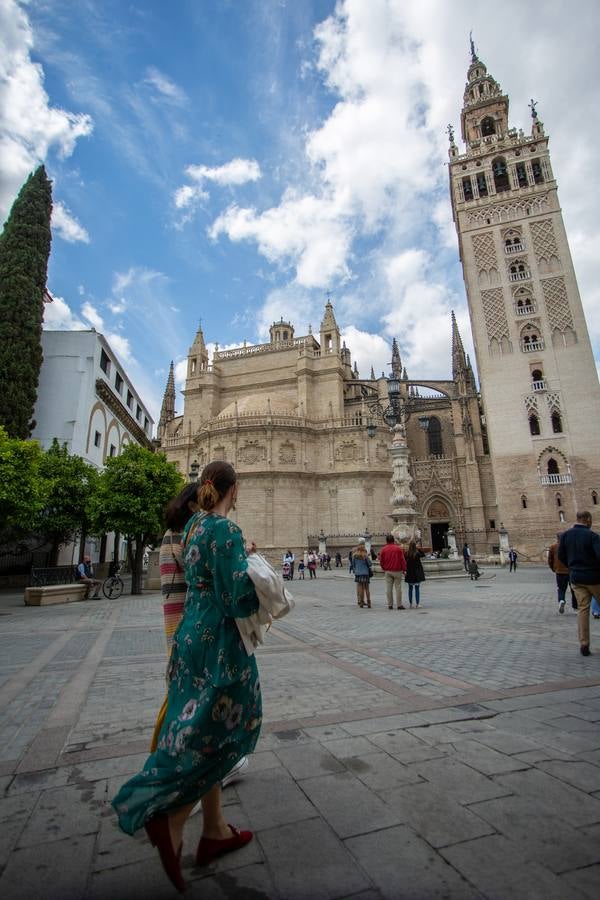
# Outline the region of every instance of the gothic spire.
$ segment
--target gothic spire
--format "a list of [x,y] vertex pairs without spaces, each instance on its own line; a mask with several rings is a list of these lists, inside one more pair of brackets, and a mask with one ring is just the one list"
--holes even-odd
[[176,396],[174,376],[174,363],[171,361],[166,387],[163,398],[158,426],[158,437],[161,438],[164,433],[166,426],[175,416],[175,406]]
[[370,376],[372,381],[376,380],[375,379],[375,375],[373,366],[371,366],[371,372]]
[[324,315],[321,325],[321,332],[328,331],[337,330],[337,323],[335,318],[332,304],[328,296],[325,308]]
[[451,313],[452,327],[452,365],[453,379],[456,379],[467,367],[465,352],[453,309]]
[[394,337],[392,347],[392,360],[391,364],[392,374],[398,378],[402,378],[402,367],[400,355],[398,345],[396,340]]

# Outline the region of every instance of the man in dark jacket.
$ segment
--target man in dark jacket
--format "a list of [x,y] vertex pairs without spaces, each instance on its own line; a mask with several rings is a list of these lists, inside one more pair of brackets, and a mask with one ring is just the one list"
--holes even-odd
[[592,516],[588,511],[577,512],[577,523],[560,537],[558,552],[558,559],[569,568],[571,585],[576,597],[578,606],[578,630],[581,654],[585,656],[590,654],[589,610],[593,595],[600,598],[600,535],[591,530]]

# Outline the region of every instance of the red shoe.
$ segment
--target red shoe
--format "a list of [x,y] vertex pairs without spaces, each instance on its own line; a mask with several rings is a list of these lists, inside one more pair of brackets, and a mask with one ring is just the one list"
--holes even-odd
[[168,878],[178,891],[183,892],[186,886],[180,869],[181,845],[176,855],[173,849],[169,828],[167,814],[162,813],[154,816],[146,822],[144,827],[151,842],[158,850],[163,868]]
[[230,824],[228,826],[232,833],[231,837],[227,839],[214,839],[202,837],[198,845],[196,856],[196,864],[199,866],[205,866],[221,855],[234,851],[248,844],[253,839],[253,833],[250,831],[240,831]]

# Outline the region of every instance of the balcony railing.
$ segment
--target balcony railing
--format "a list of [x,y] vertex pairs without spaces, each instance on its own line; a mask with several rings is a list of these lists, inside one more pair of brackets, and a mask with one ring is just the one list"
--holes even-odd
[[572,476],[570,472],[565,474],[554,474],[540,475],[540,483],[543,485],[549,485],[568,484],[572,483]]
[[517,282],[531,279],[531,275],[529,271],[525,271],[521,272],[509,272],[509,280],[512,282]]
[[509,245],[505,245],[505,254],[510,255],[519,252],[523,252],[525,248],[521,242],[517,242],[519,243],[514,243]]
[[546,384],[544,380],[539,380],[541,381],[533,381],[532,383],[532,387],[533,391],[538,392],[547,390],[546,389]]
[[534,314],[536,311],[536,306],[532,304],[524,306],[515,306],[515,312],[517,316],[528,316]]
[[529,352],[540,351],[544,349],[544,341],[542,340],[534,341],[522,342],[521,346],[523,352]]

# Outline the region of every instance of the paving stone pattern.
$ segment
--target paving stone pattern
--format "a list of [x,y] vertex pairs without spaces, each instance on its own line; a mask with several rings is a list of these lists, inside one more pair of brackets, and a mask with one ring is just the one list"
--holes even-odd
[[[496,569],[476,584],[464,579],[426,582],[420,610],[388,611],[381,580],[372,582],[373,610],[357,608],[352,578],[335,572],[290,585],[298,602],[292,616],[275,625],[259,655],[266,721],[248,776],[224,791],[227,820],[256,831],[252,844],[204,869],[194,867],[194,850],[202,828],[201,815],[188,821],[182,861],[190,897],[220,900],[383,900],[497,900],[532,898],[575,900],[600,897],[600,623],[592,619],[592,656],[578,654],[575,613],[558,616],[552,575],[543,568],[521,568],[515,576]],[[132,838],[119,832],[109,804],[120,784],[143,764],[156,713],[164,696],[166,662],[160,596],[150,594],[44,608],[24,608],[21,597],[0,594],[0,896],[5,900],[119,900],[176,897],[144,832]]]

